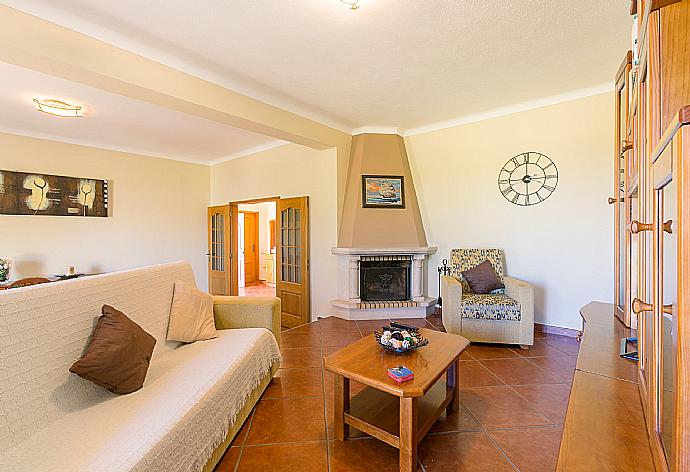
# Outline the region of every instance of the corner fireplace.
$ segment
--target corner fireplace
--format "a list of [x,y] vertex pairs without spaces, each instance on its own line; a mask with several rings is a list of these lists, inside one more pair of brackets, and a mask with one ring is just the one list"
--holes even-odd
[[395,301],[407,301],[411,299],[411,285],[410,281],[412,262],[411,256],[393,256],[363,256],[360,262],[360,297],[362,302]]

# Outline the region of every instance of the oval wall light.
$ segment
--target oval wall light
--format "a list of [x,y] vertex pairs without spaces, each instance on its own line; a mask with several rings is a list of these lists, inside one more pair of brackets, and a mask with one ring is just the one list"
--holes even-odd
[[83,111],[81,106],[69,104],[58,100],[48,99],[41,100],[37,99],[33,99],[37,110],[41,112],[50,114],[55,116],[66,117],[83,117]]
[[359,9],[359,0],[341,0],[341,2],[349,6],[352,11]]

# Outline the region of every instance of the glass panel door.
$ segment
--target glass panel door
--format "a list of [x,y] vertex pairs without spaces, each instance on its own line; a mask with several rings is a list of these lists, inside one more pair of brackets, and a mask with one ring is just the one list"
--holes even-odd
[[[673,464],[673,444],[675,413],[675,393],[677,338],[677,323],[676,317],[678,279],[677,248],[678,244],[677,237],[673,230],[673,222],[677,217],[678,188],[675,180],[672,175],[670,180],[657,191],[657,206],[658,210],[657,227],[663,229],[658,232],[660,268],[660,306],[657,310],[658,328],[660,335],[660,412],[659,431],[668,464]],[[670,143],[660,159],[672,159],[673,143]]]

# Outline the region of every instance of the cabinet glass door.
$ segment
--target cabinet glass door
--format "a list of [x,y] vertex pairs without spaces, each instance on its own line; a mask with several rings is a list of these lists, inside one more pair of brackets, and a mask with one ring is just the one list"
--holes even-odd
[[662,175],[656,191],[657,212],[656,222],[659,257],[659,282],[658,305],[655,311],[660,344],[658,348],[660,364],[659,381],[659,433],[668,464],[673,464],[673,447],[675,412],[675,394],[677,339],[677,321],[676,316],[678,280],[678,245],[677,236],[673,230],[674,222],[677,218],[678,189],[673,173],[674,144],[672,140],[657,161],[660,169],[665,169],[668,175],[665,179]]

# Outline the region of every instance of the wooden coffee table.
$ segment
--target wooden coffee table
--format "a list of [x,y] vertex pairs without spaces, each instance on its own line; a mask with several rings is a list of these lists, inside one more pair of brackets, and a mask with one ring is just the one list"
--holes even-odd
[[[324,367],[335,374],[335,406],[334,431],[336,439],[347,440],[351,426],[399,449],[400,472],[414,472],[417,468],[417,446],[444,410],[455,411],[459,408],[459,393],[457,383],[459,356],[470,343],[465,337],[421,328],[421,335],[429,340],[429,345],[399,356],[380,347],[372,334],[324,358]],[[387,369],[402,365],[414,371],[414,380],[399,384],[387,376]],[[367,385],[360,393],[350,398],[350,379]],[[440,378],[447,372],[446,380]]]

